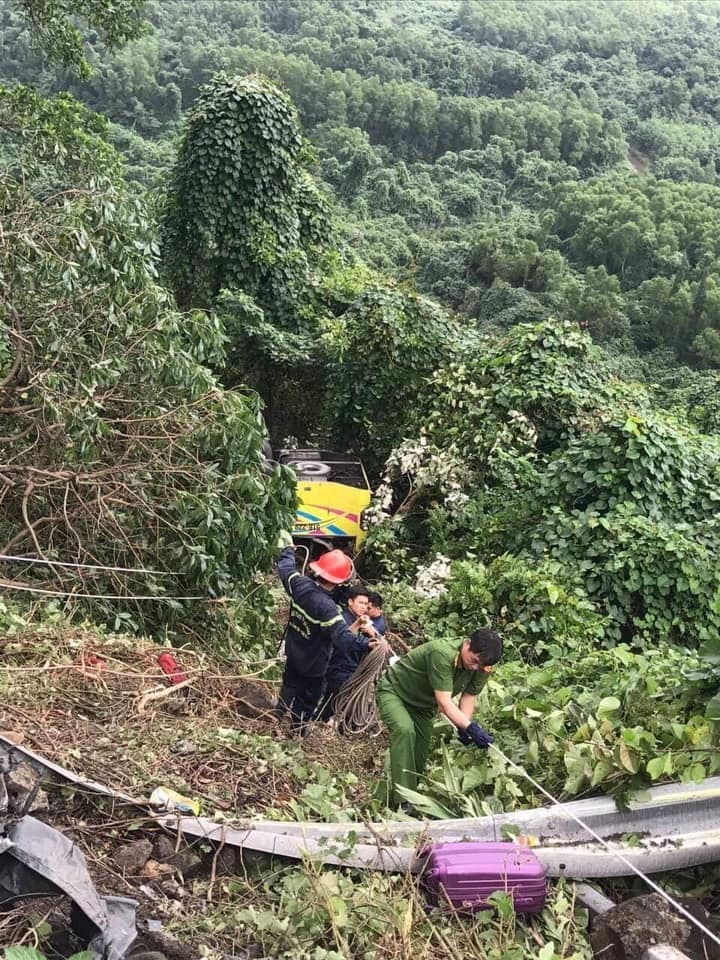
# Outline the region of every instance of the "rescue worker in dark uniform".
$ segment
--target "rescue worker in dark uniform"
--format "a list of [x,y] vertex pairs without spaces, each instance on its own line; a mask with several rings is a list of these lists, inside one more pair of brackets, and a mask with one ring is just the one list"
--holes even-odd
[[290,616],[285,637],[286,662],[278,704],[279,715],[283,715],[286,708],[290,710],[292,729],[304,737],[309,731],[309,724],[315,717],[323,692],[328,664],[334,647],[360,658],[379,637],[371,627],[367,635],[351,632],[338,607],[330,595],[337,585],[347,582],[354,574],[353,564],[348,556],[340,550],[331,550],[309,564],[317,580],[297,572],[294,548],[289,546],[282,550],[278,563],[278,572],[282,583],[291,600]]
[[368,611],[371,621],[377,632],[384,636],[387,631],[383,610],[383,598],[377,591],[370,591],[368,594],[369,605],[368,606]]

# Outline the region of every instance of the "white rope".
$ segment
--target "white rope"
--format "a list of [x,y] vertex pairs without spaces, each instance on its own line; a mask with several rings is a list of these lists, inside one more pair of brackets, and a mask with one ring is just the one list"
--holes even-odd
[[0,554],[0,561],[6,561],[21,562],[31,564],[43,564],[49,566],[82,569],[159,575],[164,576],[178,576],[181,574],[170,571],[164,571],[142,568],[131,568],[115,566],[107,566],[57,561],[40,558],[8,555]]
[[610,844],[579,817],[573,813],[544,788],[522,767],[517,764],[508,757],[492,743],[489,748],[494,750],[503,760],[520,773],[541,793],[586,831],[597,841],[606,848],[609,853],[618,859],[633,873],[640,878],[705,936],[720,946],[720,938],[695,917],[681,904],[643,872],[621,853],[611,848]]
[[104,595],[72,592],[74,591],[51,590],[8,582],[0,578],[0,589],[29,592],[49,596],[106,600],[146,601],[150,600],[162,602],[203,600],[212,603],[222,602],[226,598],[210,598],[205,595],[185,596],[130,595]]

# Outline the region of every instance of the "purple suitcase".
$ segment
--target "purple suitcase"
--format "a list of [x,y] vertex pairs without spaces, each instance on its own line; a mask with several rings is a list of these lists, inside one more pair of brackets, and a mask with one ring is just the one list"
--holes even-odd
[[441,905],[448,902],[456,909],[473,911],[491,908],[487,898],[496,891],[508,892],[513,898],[515,909],[517,913],[540,913],[544,907],[547,891],[543,866],[529,848],[510,842],[463,842],[438,844],[429,848],[425,874],[425,882],[434,904]]

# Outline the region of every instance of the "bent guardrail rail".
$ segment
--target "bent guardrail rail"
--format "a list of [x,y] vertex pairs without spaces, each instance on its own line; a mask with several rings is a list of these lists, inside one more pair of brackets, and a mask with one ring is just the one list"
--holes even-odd
[[[428,821],[392,821],[368,824],[355,822],[309,823],[240,819],[231,825],[200,817],[159,816],[156,821],[168,829],[257,852],[297,859],[308,857],[330,864],[394,872],[419,871],[424,863],[415,850],[429,841],[494,841],[505,839],[504,828],[511,826],[538,839],[534,850],[550,875],[579,879],[628,875],[629,869],[610,852],[615,850],[645,873],[661,872],[720,860],[720,776],[695,784],[670,784],[650,789],[642,796],[630,801],[626,810],[619,810],[613,798],[597,797],[554,806],[474,818]],[[0,736],[0,744],[23,755],[37,767],[86,789],[137,805],[139,800],[78,775]],[[579,816],[610,845],[610,851],[596,842],[587,842],[583,829],[571,817]],[[622,841],[630,833],[635,839]]]

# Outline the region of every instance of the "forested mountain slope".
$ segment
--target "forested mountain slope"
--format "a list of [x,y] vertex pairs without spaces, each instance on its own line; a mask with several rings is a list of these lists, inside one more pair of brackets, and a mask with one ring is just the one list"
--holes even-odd
[[107,114],[118,126],[114,134],[131,159],[129,175],[153,184],[168,164],[182,112],[194,102],[200,86],[220,68],[230,73],[262,72],[288,90],[317,152],[317,172],[336,201],[347,245],[381,269],[415,280],[421,289],[486,325],[505,326],[551,314],[580,321],[598,341],[616,340],[627,351],[669,347],[693,365],[720,366],[720,279],[717,268],[719,71],[715,54],[720,38],[720,6],[713,3],[478,3],[447,0],[436,3],[296,0],[177,3],[170,0],[147,7],[153,30],[115,54],[95,50],[96,74],[86,82],[47,68],[33,53],[11,8],[3,9],[4,78],[39,81],[44,90],[68,87],[90,106]]

